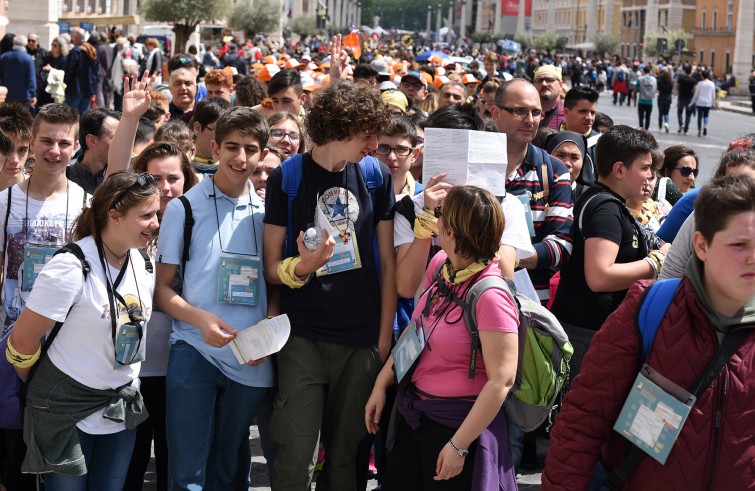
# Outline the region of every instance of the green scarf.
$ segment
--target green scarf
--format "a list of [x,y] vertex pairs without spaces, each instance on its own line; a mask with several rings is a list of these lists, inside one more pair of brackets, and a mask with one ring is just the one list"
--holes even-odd
[[755,323],[755,297],[751,298],[735,316],[729,318],[723,317],[715,310],[705,289],[703,283],[703,269],[702,260],[701,262],[694,253],[687,264],[685,272],[693,286],[696,294],[702,303],[711,322],[718,331],[723,332],[728,332],[729,328],[740,325],[745,324]]

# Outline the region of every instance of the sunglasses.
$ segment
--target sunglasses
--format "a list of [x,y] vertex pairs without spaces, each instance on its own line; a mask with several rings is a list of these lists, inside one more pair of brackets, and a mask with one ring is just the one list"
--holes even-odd
[[143,173],[139,174],[133,184],[123,189],[117,194],[115,199],[112,201],[110,209],[115,209],[126,194],[132,189],[136,187],[142,190],[148,189],[152,187],[156,187],[156,181],[153,175],[149,173]]
[[419,90],[424,89],[425,85],[419,82],[403,81],[399,84],[406,87],[410,87]]
[[683,166],[681,167],[674,168],[674,170],[678,170],[683,177],[689,177],[691,173],[696,179],[697,175],[698,177],[699,169],[695,168],[694,169],[688,166]]

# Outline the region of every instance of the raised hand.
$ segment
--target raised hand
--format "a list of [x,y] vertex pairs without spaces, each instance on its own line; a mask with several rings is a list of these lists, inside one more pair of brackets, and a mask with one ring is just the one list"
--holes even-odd
[[345,79],[347,76],[346,69],[348,66],[349,60],[349,56],[347,51],[342,44],[342,37],[340,33],[336,36],[332,36],[332,40],[330,53],[331,55],[331,65],[329,73],[331,81],[334,81],[340,79]]
[[155,75],[150,76],[146,72],[139,81],[138,75],[124,77],[124,93],[122,105],[123,107],[123,116],[139,118],[149,109],[151,102],[150,92],[155,82]]

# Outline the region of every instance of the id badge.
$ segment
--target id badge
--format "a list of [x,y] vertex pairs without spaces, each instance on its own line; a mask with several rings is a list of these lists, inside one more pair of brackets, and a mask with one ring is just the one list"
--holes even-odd
[[516,198],[521,202],[524,207],[525,213],[525,217],[530,237],[535,237],[535,233],[533,219],[532,211],[530,203],[530,197],[526,195],[517,195]]
[[217,280],[217,302],[231,304],[253,306],[258,305],[260,265],[260,259],[255,256],[246,256],[231,254],[222,254],[219,261]]
[[424,333],[422,327],[413,321],[408,325],[403,334],[396,344],[392,351],[394,363],[394,370],[399,383],[414,364],[419,357],[424,347],[425,343]]
[[696,399],[692,394],[675,384],[658,373],[645,363],[634,383],[613,429],[637,446],[661,464],[665,464],[672,447],[676,441]]
[[[131,323],[127,323],[118,326],[115,344],[115,357],[114,369],[144,361],[146,343],[142,342],[140,344],[140,339],[137,327]],[[146,324],[143,328],[142,339],[146,338]]]
[[331,233],[336,243],[333,255],[329,261],[321,268],[316,272],[316,276],[323,276],[350,270],[358,269],[362,267],[357,243],[355,233],[350,228],[346,231]]
[[41,271],[44,267],[52,258],[54,254],[60,247],[37,246],[26,244],[24,248],[24,259],[22,269],[22,276],[20,280],[21,285],[19,289],[23,292],[30,292],[35,281]]

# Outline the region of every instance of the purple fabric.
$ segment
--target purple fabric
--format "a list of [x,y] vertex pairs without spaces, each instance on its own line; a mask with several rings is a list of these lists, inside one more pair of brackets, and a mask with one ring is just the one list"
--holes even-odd
[[[473,479],[471,491],[517,490],[516,478],[510,453],[508,431],[508,422],[505,412],[502,408],[490,424],[477,439],[477,449],[474,456]],[[420,418],[422,414],[445,426],[458,429],[470,411],[474,401],[450,399],[420,399],[412,389],[404,393],[399,393],[396,400],[396,408],[411,428],[415,430],[420,427]]]

